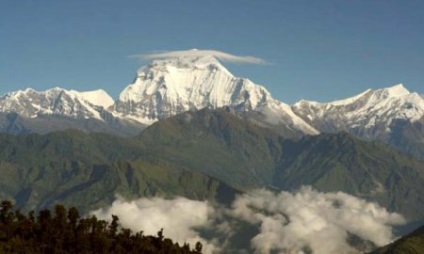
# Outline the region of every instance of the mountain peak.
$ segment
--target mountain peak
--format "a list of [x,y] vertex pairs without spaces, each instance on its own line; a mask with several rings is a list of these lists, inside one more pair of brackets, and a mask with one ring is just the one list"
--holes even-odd
[[380,89],[379,89],[375,91],[376,93],[388,98],[398,97],[410,94],[410,92],[402,85],[404,84],[398,84],[391,87]]
[[29,88],[9,93],[0,100],[0,112],[15,112],[26,118],[35,118],[41,115],[60,115],[73,118],[85,119],[92,118],[102,120],[97,108],[100,106],[106,108],[110,106],[114,103],[113,99],[104,91],[100,90],[84,92],[80,92],[73,90],[68,90],[59,87],[55,87],[44,91],[39,91]]
[[101,89],[97,89],[97,90],[82,92],[79,93],[84,99],[94,105],[103,107],[105,110],[114,104],[114,101],[112,97],[105,91]]
[[272,98],[270,94],[264,87],[255,84],[248,79],[235,77],[222,65],[218,59],[225,61],[225,56],[217,55],[215,51],[202,51],[201,54],[184,52],[184,55],[171,55],[153,60],[150,64],[139,69],[135,81],[122,91],[114,107],[117,113],[124,116],[134,115],[143,120],[147,119],[160,120],[190,110],[197,110],[205,108],[214,109],[229,106],[241,112],[254,111],[260,111],[264,121],[273,126],[283,123],[289,126],[290,130],[294,132],[299,131],[310,134],[318,134],[316,130],[294,114],[289,106]]
[[[137,76],[134,82],[124,89],[120,95],[119,100],[125,102],[141,102],[147,99],[148,101],[153,96],[158,97],[152,100],[159,102],[163,100],[172,98],[176,101],[184,101],[188,104],[183,107],[187,110],[191,108],[197,108],[202,104],[202,108],[210,103],[220,106],[226,105],[222,102],[212,102],[209,100],[213,91],[217,92],[215,100],[228,100],[228,89],[231,89],[236,78],[221,64],[213,54],[209,55],[194,55],[188,55],[163,58],[154,60],[149,64],[140,68],[137,72]],[[189,99],[189,98],[203,98],[202,101],[195,102]],[[203,99],[208,99],[204,102]]]
[[360,99],[370,94],[373,91],[370,89],[368,89],[363,92],[352,97],[340,100],[330,102],[329,104],[333,105],[334,106],[345,106],[354,103]]

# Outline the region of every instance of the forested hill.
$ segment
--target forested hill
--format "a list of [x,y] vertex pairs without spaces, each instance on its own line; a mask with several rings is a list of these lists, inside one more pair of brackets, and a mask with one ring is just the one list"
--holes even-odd
[[63,205],[56,205],[53,212],[46,209],[40,211],[37,215],[32,211],[27,215],[23,214],[18,210],[14,210],[11,201],[3,201],[0,206],[0,253],[112,253],[116,254],[123,253],[152,253],[199,254],[202,250],[202,245],[198,241],[192,250],[188,243],[181,246],[170,239],[164,237],[163,233],[163,229],[159,229],[157,236],[145,236],[142,231],[138,232],[133,232],[129,229],[119,227],[119,217],[113,215],[110,223],[106,221],[97,219],[95,215],[85,218],[81,218],[77,209],[73,207],[68,210]]

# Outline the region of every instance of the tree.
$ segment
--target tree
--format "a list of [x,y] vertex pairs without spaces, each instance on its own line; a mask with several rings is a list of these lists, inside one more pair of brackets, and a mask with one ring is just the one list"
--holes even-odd
[[31,211],[27,217],[18,210],[13,211],[13,206],[11,202],[7,201],[3,201],[0,205],[0,253],[118,253],[172,253],[176,254],[183,253],[201,253],[202,247],[200,243],[196,244],[195,250],[190,250],[188,243],[181,247],[170,239],[164,237],[163,230],[158,231],[157,236],[144,236],[142,231],[134,233],[129,229],[125,228],[119,229],[119,217],[113,214],[111,223],[98,219],[94,216],[87,218],[80,218],[79,212],[76,208],[72,208],[67,211],[65,207],[61,205],[55,206],[53,216],[49,209],[40,210],[35,220],[35,212]]
[[75,226],[76,227],[77,222],[80,217],[79,212],[75,207],[73,207],[69,209],[68,212],[67,216],[69,221],[70,221],[70,224]]
[[4,224],[8,224],[12,222],[10,221],[13,221],[13,217],[14,217],[11,209],[13,208],[13,204],[9,201],[2,201],[0,205],[0,223]]
[[202,244],[199,242],[198,241],[195,245],[195,249],[194,249],[196,253],[201,253],[202,251]]
[[111,237],[115,237],[118,230],[119,223],[118,222],[119,219],[118,216],[114,215],[112,215],[112,221],[110,225],[109,226],[109,236]]

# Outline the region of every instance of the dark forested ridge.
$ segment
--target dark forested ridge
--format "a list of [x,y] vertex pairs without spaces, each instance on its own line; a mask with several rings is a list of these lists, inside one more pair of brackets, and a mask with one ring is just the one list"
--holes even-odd
[[192,250],[188,243],[181,246],[170,239],[164,237],[162,228],[156,236],[145,236],[142,231],[138,232],[133,232],[129,229],[119,227],[119,217],[113,215],[110,223],[106,221],[97,219],[94,215],[87,218],[81,218],[78,210],[73,207],[68,210],[63,205],[56,205],[53,212],[46,209],[39,211],[38,215],[32,211],[25,215],[18,210],[14,210],[11,201],[3,201],[0,206],[0,253],[173,253],[177,254],[192,253],[201,253],[202,245],[198,242]]

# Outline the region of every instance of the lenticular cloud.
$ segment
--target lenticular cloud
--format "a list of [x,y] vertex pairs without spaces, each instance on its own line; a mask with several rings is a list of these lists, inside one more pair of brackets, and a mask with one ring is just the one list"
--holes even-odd
[[[352,235],[377,246],[385,245],[393,240],[392,226],[405,223],[401,215],[394,213],[390,213],[384,208],[378,205],[341,192],[331,193],[324,193],[316,191],[309,187],[304,187],[295,193],[283,192],[276,193],[265,190],[257,190],[237,197],[230,208],[214,207],[207,202],[189,200],[184,198],[166,200],[161,198],[145,199],[129,202],[119,199],[114,202],[110,208],[96,211],[93,213],[103,219],[110,219],[112,213],[119,216],[123,226],[130,228],[135,231],[143,230],[146,234],[155,234],[160,228],[164,228],[164,235],[181,243],[188,242],[192,245],[197,241],[201,241],[204,247],[204,253],[226,252],[232,248],[233,238],[245,234],[237,231],[244,227],[236,226],[241,223],[256,228],[256,233],[248,241],[251,246],[245,246],[247,252],[264,253],[276,252],[281,253],[313,253],[317,254],[338,253],[361,253],[349,240]],[[201,236],[205,231],[214,232],[215,238]]]
[[236,63],[259,64],[266,64],[266,61],[260,58],[255,57],[251,56],[238,56],[224,52],[215,50],[203,50],[191,49],[193,50],[172,51],[168,51],[156,53],[151,53],[139,55],[135,55],[134,57],[139,57],[145,59],[161,59],[181,57],[196,57],[209,56],[213,56],[223,61]]

